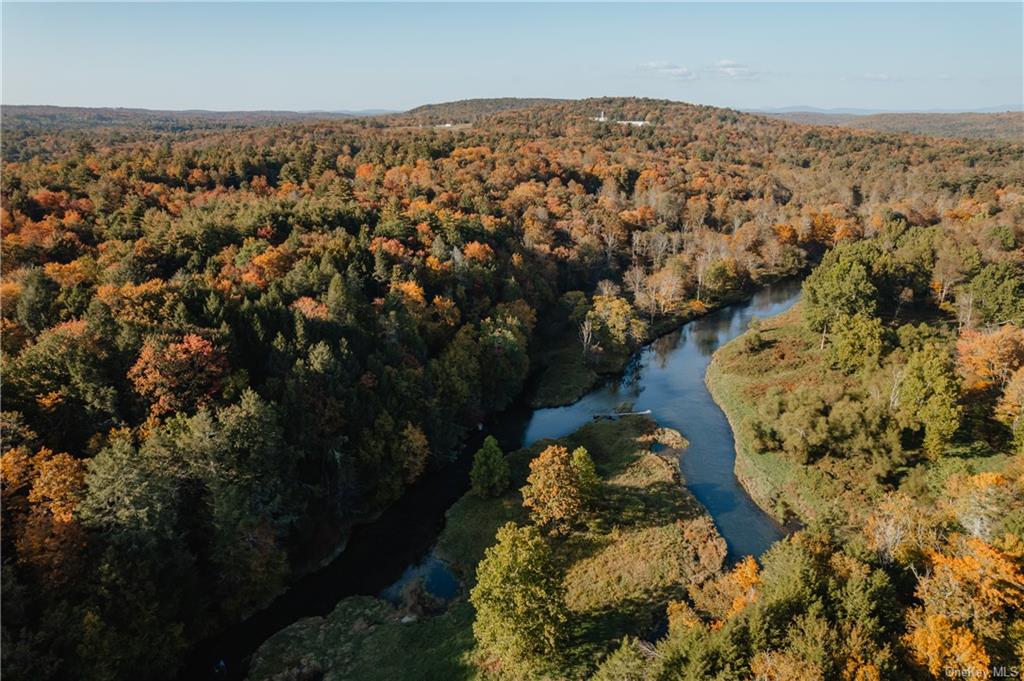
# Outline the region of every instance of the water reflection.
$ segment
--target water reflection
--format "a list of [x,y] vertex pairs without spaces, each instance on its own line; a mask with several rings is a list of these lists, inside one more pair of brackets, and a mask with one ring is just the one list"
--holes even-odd
[[[505,416],[502,429],[496,433],[506,451],[544,439],[567,436],[592,420],[593,415],[613,411],[626,402],[639,411],[650,409],[657,423],[678,429],[691,443],[679,460],[689,490],[705,505],[727,542],[732,559],[748,554],[759,555],[783,534],[783,530],[750,499],[734,476],[735,449],[731,428],[705,387],[704,377],[711,355],[722,345],[745,331],[753,317],[770,317],[792,306],[799,296],[799,283],[784,283],[760,291],[748,303],[732,306],[709,314],[653,341],[635,354],[620,377],[593,390],[572,406],[535,410],[524,426],[512,413]],[[409,567],[399,579],[381,592],[382,597],[397,603],[408,584],[421,579],[427,593],[446,600],[458,590],[457,582],[446,565],[429,552],[421,561]]]
[[722,332],[725,330],[712,326],[702,326],[694,328],[694,335],[697,348],[701,355],[709,358],[718,348],[723,335],[728,336],[724,339],[727,340],[732,337]]
[[678,346],[682,335],[680,330],[676,330],[653,341],[650,346],[656,360],[658,368],[663,369],[666,367],[671,354]]
[[407,568],[400,578],[381,592],[379,596],[395,605],[402,605],[408,597],[407,591],[419,584],[424,592],[444,602],[449,601],[457,596],[460,590],[460,585],[447,563],[440,559],[432,552],[422,561]]
[[632,402],[635,410],[650,410],[658,423],[680,430],[691,444],[679,460],[688,487],[709,511],[726,541],[732,558],[750,554],[759,555],[783,534],[782,528],[756,506],[739,484],[734,475],[735,448],[732,431],[724,415],[712,399],[703,381],[711,356],[722,345],[745,331],[752,318],[773,316],[789,308],[799,297],[799,282],[787,282],[762,290],[747,303],[728,307],[689,323],[677,331],[657,339],[638,353],[620,379],[599,387],[573,405],[535,411],[527,424],[522,444],[529,445],[541,439],[564,437],[592,420],[593,415],[613,410],[622,402]]
[[[728,543],[731,557],[762,553],[783,531],[755,506],[739,486],[732,472],[735,454],[730,426],[705,389],[704,376],[711,352],[744,330],[753,316],[765,317],[780,313],[796,301],[800,285],[792,282],[762,290],[749,303],[717,311],[653,342],[634,357],[622,379],[597,388],[571,407],[533,411],[520,407],[506,411],[469,439],[464,455],[444,469],[429,472],[374,522],[354,528],[344,551],[324,567],[300,579],[264,609],[222,634],[201,643],[192,651],[178,678],[191,680],[200,678],[241,679],[246,675],[248,656],[269,636],[301,618],[329,613],[341,598],[355,594],[380,594],[394,602],[409,583],[421,580],[426,592],[447,601],[460,589],[448,566],[430,551],[444,524],[445,511],[467,490],[472,453],[479,447],[486,432],[496,436],[505,452],[544,438],[566,436],[592,420],[592,414],[614,410],[622,402],[633,402],[637,410],[651,409],[657,422],[680,430],[691,443],[679,461],[689,487],[707,508]],[[227,663],[227,674],[210,672],[221,662]]]

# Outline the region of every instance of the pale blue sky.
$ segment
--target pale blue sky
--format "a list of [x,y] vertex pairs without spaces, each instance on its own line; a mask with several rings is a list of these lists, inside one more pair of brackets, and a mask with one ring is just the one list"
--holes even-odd
[[576,98],[605,95],[646,96],[742,108],[801,105],[899,110],[970,109],[1021,103],[1024,78],[1024,4],[669,4],[645,5],[593,4],[18,4],[3,3],[3,103],[162,108],[330,110],[376,108],[403,109],[426,103],[478,97],[524,96]]

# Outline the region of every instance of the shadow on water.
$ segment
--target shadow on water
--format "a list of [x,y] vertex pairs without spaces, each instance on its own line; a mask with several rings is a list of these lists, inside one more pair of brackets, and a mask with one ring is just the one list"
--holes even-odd
[[244,679],[248,671],[249,658],[263,642],[277,632],[302,618],[328,615],[343,597],[358,595],[379,595],[395,603],[407,582],[422,578],[427,592],[446,601],[460,586],[443,562],[432,558],[432,549],[444,525],[445,511],[468,490],[472,454],[481,446],[485,433],[494,435],[506,451],[518,448],[529,412],[525,407],[514,407],[468,438],[459,457],[442,469],[429,471],[374,521],[354,527],[344,550],[325,566],[299,579],[267,606],[218,636],[202,642],[190,654],[178,676],[181,681]]
[[722,345],[744,332],[753,317],[770,317],[787,309],[799,299],[800,282],[788,281],[761,290],[745,303],[729,306],[687,324],[640,349],[620,377],[593,390],[571,406],[530,411],[524,407],[512,408],[469,438],[459,458],[445,469],[429,472],[374,522],[355,527],[343,552],[323,568],[300,579],[264,609],[222,634],[197,646],[179,675],[180,679],[244,679],[250,655],[271,635],[303,617],[328,615],[342,598],[354,595],[378,595],[396,603],[405,585],[420,578],[428,592],[444,600],[458,592],[458,583],[444,564],[431,551],[444,525],[445,511],[467,490],[471,456],[481,444],[484,432],[495,435],[506,452],[542,439],[563,437],[592,421],[594,414],[611,412],[624,402],[632,402],[636,411],[650,410],[657,423],[679,430],[691,442],[679,460],[688,487],[709,512],[728,545],[730,559],[761,554],[786,531],[756,506],[734,476],[735,447],[731,427],[705,387],[704,376],[712,354]]
[[724,414],[713,400],[704,382],[707,367],[715,350],[745,331],[754,317],[764,318],[782,313],[799,299],[800,282],[788,281],[763,289],[745,303],[729,306],[686,324],[677,331],[657,339],[640,351],[620,381],[613,381],[596,389],[573,405],[535,411],[526,428],[524,444],[567,435],[591,420],[593,414],[611,411],[628,400],[638,412],[649,408],[658,424],[679,430],[691,444],[680,457],[680,465],[688,487],[709,512],[728,545],[730,559],[760,554],[784,534],[784,529],[758,507],[740,485],[734,475],[735,449],[732,431]]

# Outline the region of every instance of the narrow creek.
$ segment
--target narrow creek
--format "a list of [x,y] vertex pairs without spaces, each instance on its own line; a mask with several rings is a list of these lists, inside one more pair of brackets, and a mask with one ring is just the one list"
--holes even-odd
[[[707,509],[728,545],[730,559],[760,554],[783,535],[785,530],[752,501],[734,476],[735,446],[730,424],[706,388],[704,377],[712,355],[719,347],[744,332],[753,317],[765,318],[781,313],[799,300],[800,282],[786,281],[764,288],[747,301],[717,310],[651,342],[637,353],[620,379],[607,381],[569,407],[509,410],[484,428],[497,437],[506,452],[544,439],[566,436],[592,420],[594,415],[611,411],[628,402],[638,411],[650,409],[652,417],[661,425],[679,430],[691,443],[679,458],[686,486]],[[443,527],[445,511],[467,490],[471,453],[481,444],[482,432],[471,437],[461,458],[446,468],[426,475],[376,521],[355,528],[344,551],[323,568],[299,580],[268,606],[221,636],[200,645],[190,657],[179,678],[242,679],[246,674],[249,657],[266,638],[301,618],[328,614],[342,598],[353,595],[377,595],[395,602],[407,582],[422,578],[427,592],[446,600],[458,593],[458,584],[443,562],[434,557],[432,548]]]

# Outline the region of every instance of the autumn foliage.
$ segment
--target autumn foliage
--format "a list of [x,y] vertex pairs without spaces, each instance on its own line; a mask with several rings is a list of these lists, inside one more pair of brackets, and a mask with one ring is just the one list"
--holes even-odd
[[[1021,432],[1022,196],[1019,146],[797,125],[723,109],[657,100],[542,101],[516,109],[471,102],[380,118],[315,120],[189,113],[4,110],[0,308],[4,379],[4,672],[13,679],[172,678],[191,643],[229,627],[285,587],[297,569],[330,553],[339,530],[380,512],[411,484],[454,458],[470,429],[520,398],[543,350],[562,347],[591,374],[626,357],[652,335],[785,277],[807,272],[831,247],[853,256],[832,274],[824,271],[807,302],[825,301],[811,325],[827,336],[841,313],[904,319],[910,309],[944,315],[963,341],[954,360],[920,349],[889,415],[941,459],[961,431],[981,421],[994,448]],[[886,554],[887,567],[922,560],[979,605],[969,624],[949,615],[953,627],[1010,626],[1012,605],[990,593],[990,575],[1012,578],[1000,523],[975,521],[992,535],[962,533],[1001,552],[997,557],[969,544],[902,543]],[[587,516],[588,505],[605,492],[584,459],[556,447],[536,458],[523,499],[548,541]],[[766,560],[760,587],[748,562],[710,600],[725,633],[770,600]],[[874,456],[894,445],[842,406],[815,422]],[[890,339],[870,323],[846,343],[842,364],[867,367]],[[869,679],[879,636],[857,632],[864,649],[818,655],[838,662],[822,671],[842,675],[849,659]],[[798,654],[779,643],[743,654],[769,670]],[[959,381],[986,394],[978,409],[960,404]],[[600,110],[649,126],[606,126],[590,120]],[[821,630],[809,607],[793,631]],[[876,478],[883,487],[903,476],[924,488],[916,472]],[[866,240],[877,240],[877,258],[861,263]],[[466,126],[439,129],[454,113],[465,114]],[[793,429],[779,435],[796,451],[802,441]],[[960,508],[934,526],[974,516]],[[997,653],[981,630],[975,633],[994,661]]]
[[10,449],[0,459],[4,511],[7,522],[5,530],[13,534],[18,554],[25,563],[51,583],[62,584],[76,576],[85,542],[85,534],[73,516],[80,496],[84,490],[84,462],[65,453],[56,453],[44,447],[34,454],[30,454],[23,448]]
[[978,639],[968,628],[953,624],[946,616],[939,614],[918,615],[906,637],[906,641],[916,662],[934,677],[938,678],[943,676],[948,669],[983,678],[989,673],[990,659]]
[[1024,365],[1024,330],[1013,324],[1006,324],[991,332],[985,332],[969,329],[963,332],[957,342],[958,361],[960,369],[969,387],[980,389],[992,387],[999,389],[1005,387],[1015,372]]
[[530,474],[522,491],[524,507],[530,510],[532,516],[539,525],[547,527],[557,532],[565,530],[568,526],[578,521],[584,509],[585,497],[577,472],[573,467],[569,450],[561,445],[549,445],[530,464]]
[[137,392],[149,402],[151,414],[158,416],[173,412],[190,411],[203,404],[219,391],[228,370],[227,363],[222,353],[215,348],[211,342],[195,334],[187,334],[180,341],[162,345],[157,342],[150,342],[144,345],[138,359],[128,372],[128,376]]

